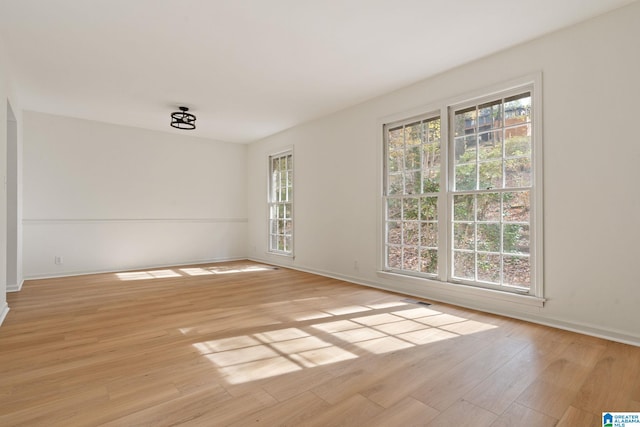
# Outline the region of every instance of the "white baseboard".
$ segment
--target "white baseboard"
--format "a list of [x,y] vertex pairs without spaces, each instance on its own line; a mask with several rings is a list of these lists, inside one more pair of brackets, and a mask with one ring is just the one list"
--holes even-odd
[[7,315],[9,311],[9,307],[7,302],[5,302],[4,305],[0,311],[0,324],[1,326],[3,322]]
[[426,291],[419,292],[414,289],[400,285],[396,287],[389,286],[378,282],[363,280],[359,278],[343,275],[302,266],[277,263],[270,259],[249,258],[253,261],[275,265],[335,279],[388,291],[426,299],[513,318],[560,329],[640,347],[640,335],[579,322],[539,315],[540,310],[523,305],[493,303],[482,303],[469,299],[464,299],[445,294]]
[[23,279],[20,283],[11,285],[8,284],[7,287],[7,292],[18,292],[21,290],[24,283],[24,281]]

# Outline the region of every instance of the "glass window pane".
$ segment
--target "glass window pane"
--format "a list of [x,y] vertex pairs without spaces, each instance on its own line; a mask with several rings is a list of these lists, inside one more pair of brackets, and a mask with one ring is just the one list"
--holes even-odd
[[410,270],[417,271],[419,270],[419,264],[418,249],[414,247],[408,247],[404,246],[402,251],[403,257],[402,268],[406,270]]
[[436,248],[438,245],[438,223],[421,222],[421,227],[420,234],[421,238],[420,242],[420,246],[425,247],[429,247]]
[[404,150],[390,150],[388,154],[388,172],[397,172],[403,170],[404,154]]
[[415,245],[415,246],[419,245],[419,222],[406,222],[406,221],[402,223],[403,227],[403,244],[408,245]]
[[474,134],[469,136],[455,138],[455,163],[467,163],[476,161],[477,140],[477,136]]
[[388,136],[387,141],[388,146],[390,151],[393,150],[401,151],[404,147],[404,133],[402,127],[397,127],[389,130],[387,136]]
[[501,264],[501,257],[497,254],[478,254],[477,259],[477,270],[478,280],[491,283],[498,284],[500,283]]
[[439,192],[440,186],[440,169],[431,169],[423,172],[423,193],[434,193]]
[[505,161],[505,188],[524,187],[529,187],[531,184],[531,162],[529,158],[520,158],[516,159],[509,159]]
[[501,217],[501,193],[485,193],[477,195],[477,221],[500,221]]
[[405,178],[405,183],[404,194],[421,194],[421,172],[419,171],[407,172],[404,174]]
[[505,157],[529,157],[531,153],[531,124],[518,126],[505,129]]
[[493,131],[479,134],[478,136],[479,154],[479,158],[482,160],[487,159],[501,159],[503,155],[502,148],[502,130],[498,131]]
[[423,124],[420,122],[416,122],[405,126],[405,146],[417,145],[421,144],[423,139],[422,134]]
[[437,197],[422,197],[420,200],[420,219],[423,220],[434,221],[438,219],[437,213],[438,205],[438,201]]
[[477,226],[477,250],[481,251],[496,252],[500,252],[500,242],[501,238],[500,233],[500,223],[479,223]]
[[407,197],[403,199],[403,219],[408,220],[418,220],[419,204],[419,197]]
[[292,235],[293,225],[293,221],[291,220],[285,220],[284,224],[284,228],[283,232],[288,236],[290,236]]
[[478,108],[478,125],[479,133],[483,131],[502,127],[502,102],[500,100],[480,105]]
[[421,159],[422,149],[420,145],[416,146],[408,146],[405,152],[405,170],[417,170],[421,168]]
[[390,195],[399,194],[403,194],[403,173],[398,173],[396,174],[389,174],[388,179],[388,194]]
[[454,195],[453,199],[454,201],[454,221],[474,221],[474,195]]
[[437,274],[437,250],[424,249],[420,251],[420,271],[424,273]]
[[503,261],[503,283],[509,285],[525,287],[530,287],[531,275],[530,261],[528,257],[504,256]]
[[440,144],[432,143],[422,145],[422,166],[423,170],[430,169],[440,169]]
[[489,189],[502,188],[502,159],[497,161],[493,161],[483,162],[479,163],[479,189]]
[[455,189],[459,191],[475,190],[477,182],[476,181],[476,164],[466,164],[464,165],[457,165],[455,168]]
[[400,246],[387,246],[387,265],[389,268],[400,269],[402,268],[402,252]]
[[504,224],[503,239],[503,251],[506,253],[515,253],[528,254],[530,251],[530,244],[529,227],[528,225],[514,224]]
[[402,199],[391,198],[387,200],[387,219],[398,219],[398,220],[402,218]]
[[454,238],[453,245],[454,249],[458,249],[475,250],[475,228],[473,223],[454,223]]
[[441,128],[441,122],[439,118],[437,119],[428,121],[426,124],[428,135],[427,142],[440,146]]
[[394,244],[398,245],[402,244],[402,233],[401,222],[391,221],[387,223],[387,242],[390,244]]
[[286,187],[291,188],[292,188],[293,180],[293,172],[294,171],[290,170],[288,171],[287,172],[287,176]]
[[504,126],[509,126],[521,123],[530,122],[531,118],[531,97],[529,93],[515,96],[505,99],[504,110]]
[[453,276],[457,278],[475,280],[475,257],[474,253],[462,252],[454,251],[454,267]]
[[281,173],[280,171],[280,176],[279,185],[281,189],[283,189],[287,187],[287,177],[288,179],[287,173],[286,171],[282,171]]
[[475,107],[472,107],[467,109],[455,112],[454,121],[454,136],[461,136],[476,132],[476,127],[477,111]]
[[520,192],[508,192],[503,194],[504,214],[502,219],[506,222],[529,222],[530,216],[530,202],[529,191],[524,191]]

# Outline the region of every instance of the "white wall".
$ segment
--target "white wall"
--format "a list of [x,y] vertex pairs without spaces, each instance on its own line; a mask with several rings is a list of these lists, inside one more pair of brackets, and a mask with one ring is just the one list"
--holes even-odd
[[[637,132],[640,65],[640,2],[622,9],[450,71],[398,91],[252,144],[248,153],[248,180],[249,219],[248,254],[253,258],[371,285],[405,292],[603,336],[640,345],[640,271],[637,267],[640,241],[640,190],[640,142]],[[381,133],[381,119],[501,83],[538,71],[543,72],[544,166],[544,284],[546,303],[543,309],[481,296],[471,298],[424,281],[394,281],[378,275]],[[267,254],[266,201],[267,154],[292,144],[295,151],[295,260]]]
[[22,208],[21,180],[22,132],[21,128],[22,118],[19,101],[13,83],[11,67],[3,44],[0,40],[0,176],[5,183],[0,190],[0,323],[1,325],[9,310],[6,297],[6,292],[19,289],[23,281],[22,262],[22,226],[21,222]]
[[9,101],[7,101],[7,126],[6,157],[6,204],[7,208],[6,227],[6,273],[7,291],[15,291],[19,290],[22,284],[21,273],[21,241],[21,211],[20,207],[21,203],[21,195],[19,191],[19,187],[21,183],[21,163],[20,159],[21,155],[20,151],[21,147],[18,140],[18,125],[17,118]]
[[[246,256],[247,205],[246,200],[246,146],[159,132],[31,112],[24,112],[24,271],[27,278],[62,275],[241,258]],[[54,263],[55,257],[62,257],[63,262],[60,266]]]
[[[0,177],[4,177],[6,172],[7,156],[7,136],[8,132],[7,121],[7,109],[8,87],[9,72],[3,45],[0,42]],[[6,279],[6,247],[7,243],[6,236],[6,191],[3,185],[0,189],[0,325],[8,313],[8,308],[6,297],[7,286]]]

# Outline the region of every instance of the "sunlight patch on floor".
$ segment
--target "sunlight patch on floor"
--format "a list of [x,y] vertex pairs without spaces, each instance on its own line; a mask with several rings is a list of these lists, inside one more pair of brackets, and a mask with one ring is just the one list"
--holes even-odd
[[351,314],[373,310],[367,307],[357,305],[355,306],[340,307],[336,308],[324,309],[324,311],[336,316],[340,315]]
[[130,272],[116,273],[116,275],[121,281],[142,280],[156,279],[163,278],[182,277],[181,274],[173,270],[168,269],[166,270],[154,270],[148,271]]
[[324,312],[316,311],[304,311],[306,312],[297,313],[290,317],[296,321],[301,321],[314,320],[321,319],[329,317],[333,317],[333,315]]
[[[277,376],[301,370],[358,358],[364,354],[382,354],[404,350],[493,329],[498,326],[448,314],[426,307],[417,307],[413,304],[401,303],[384,303],[379,305],[363,306],[359,305],[331,308],[323,308],[294,316],[299,321],[315,320],[317,322],[302,324],[298,327],[292,327],[269,330],[253,334],[230,337],[196,343],[192,345],[205,357],[214,364],[230,384],[238,384]],[[372,314],[368,312],[382,309],[391,311]],[[337,319],[317,318],[320,316],[341,317]]]
[[250,265],[231,267],[218,267],[214,266],[208,267],[191,267],[178,269],[183,274],[171,269],[140,271],[116,273],[116,277],[123,281],[156,279],[176,277],[182,277],[183,275],[194,276],[225,274],[252,272],[267,271],[277,269],[267,265],[258,265],[252,264]]
[[193,276],[211,275],[215,273],[203,268],[182,268],[184,269],[180,269],[180,271],[188,275]]
[[309,368],[356,358],[356,355],[297,328],[286,328],[245,336],[240,336],[209,341],[193,344],[196,349],[219,368],[219,372],[224,376],[229,383],[235,384],[267,378]]

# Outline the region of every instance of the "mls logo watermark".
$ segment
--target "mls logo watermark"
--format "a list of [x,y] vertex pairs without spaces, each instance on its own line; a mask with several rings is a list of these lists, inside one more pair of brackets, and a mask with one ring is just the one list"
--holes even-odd
[[602,427],[640,427],[640,412],[603,412],[602,415]]

